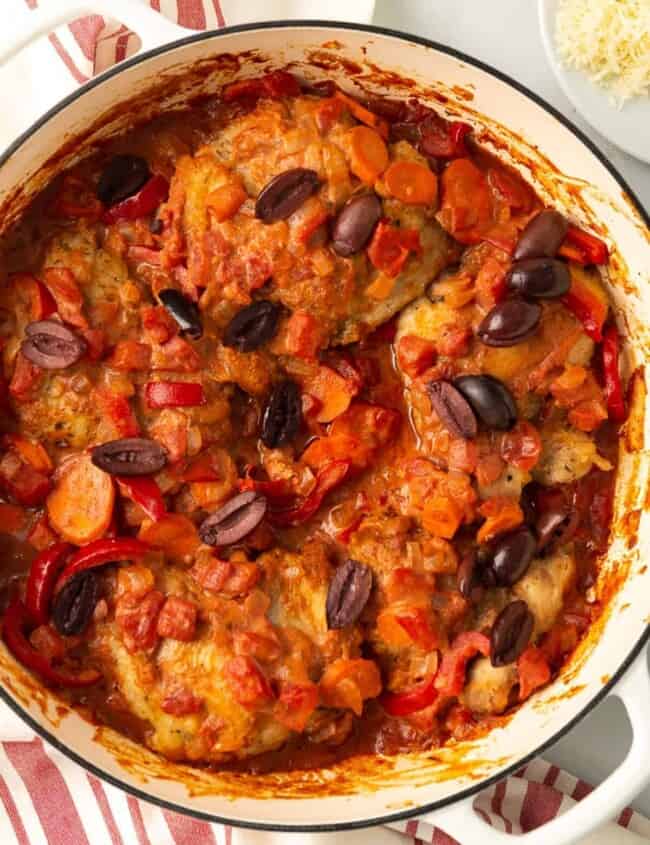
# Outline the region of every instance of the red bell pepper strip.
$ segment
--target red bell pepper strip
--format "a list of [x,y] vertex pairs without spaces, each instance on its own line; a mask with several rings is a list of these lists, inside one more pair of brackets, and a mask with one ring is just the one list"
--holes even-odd
[[112,562],[116,562],[141,557],[148,553],[152,548],[149,544],[133,538],[102,538],[87,544],[79,549],[69,560],[57,582],[55,592],[74,575],[80,572]]
[[58,576],[64,567],[68,556],[72,551],[73,546],[64,542],[57,542],[40,552],[33,561],[30,569],[26,589],[25,605],[34,624],[39,625],[47,624],[49,618],[50,604]]
[[414,229],[404,229],[393,226],[386,220],[381,220],[376,228],[370,243],[367,248],[367,254],[373,266],[391,278],[396,276],[401,272],[410,252],[421,255],[422,249],[418,231]]
[[335,487],[342,483],[349,471],[352,462],[345,460],[331,462],[323,467],[317,475],[316,484],[311,492],[300,504],[288,509],[276,510],[270,510],[268,514],[269,521],[276,527],[285,527],[298,525],[305,522],[318,511],[327,493]]
[[189,407],[202,405],[206,402],[203,386],[196,382],[182,382],[161,381],[157,382],[148,382],[145,386],[145,397],[149,407],[154,408]]
[[445,652],[434,684],[440,693],[447,696],[458,696],[462,691],[465,681],[465,674],[467,663],[474,657],[480,654],[486,657],[490,655],[490,641],[488,637],[476,631],[468,631],[460,634],[456,637],[449,650]]
[[384,693],[379,699],[380,704],[389,715],[396,717],[408,716],[429,706],[438,698],[439,694],[435,686],[435,675],[429,675],[424,680],[407,691],[396,693]]
[[626,410],[623,389],[619,369],[619,336],[616,326],[612,324],[605,329],[601,347],[604,390],[609,417],[613,422],[622,422],[626,416]]
[[583,270],[581,275],[571,272],[571,286],[569,291],[560,301],[574,314],[583,325],[585,331],[589,337],[597,343],[602,340],[602,331],[608,312],[609,306],[603,290],[596,281],[590,278]]
[[48,659],[37,651],[28,640],[25,632],[31,623],[29,612],[21,599],[14,598],[5,612],[2,629],[2,635],[8,649],[20,663],[40,676],[51,685],[78,688],[90,686],[98,682],[103,677],[99,671],[92,669],[83,670],[77,674],[70,674],[64,670],[55,669]]
[[166,508],[160,488],[153,478],[146,476],[133,477],[117,476],[116,479],[121,492],[122,492],[140,506],[148,517],[155,522],[159,521],[166,513]]
[[126,220],[134,220],[146,216],[156,210],[161,203],[166,200],[169,192],[169,182],[162,176],[157,174],[152,176],[137,193],[110,207],[102,214],[102,222],[110,224]]
[[573,225],[569,225],[565,238],[558,251],[559,255],[583,265],[599,265],[606,264],[609,258],[609,251],[607,245],[599,238]]

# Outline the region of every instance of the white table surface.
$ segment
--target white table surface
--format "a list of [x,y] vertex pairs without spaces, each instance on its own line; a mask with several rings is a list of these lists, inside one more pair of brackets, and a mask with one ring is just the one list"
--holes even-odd
[[[459,49],[505,72],[530,88],[570,118],[602,149],[628,182],[647,210],[650,211],[650,166],[636,160],[612,146],[577,114],[559,87],[547,62],[539,34],[535,0],[409,0],[378,0],[374,22],[380,25],[411,32]],[[608,775],[622,759],[629,744],[631,733],[624,709],[616,699],[607,699],[593,713],[544,756],[567,770],[593,783],[598,783]],[[635,808],[650,817],[650,787],[634,803]]]

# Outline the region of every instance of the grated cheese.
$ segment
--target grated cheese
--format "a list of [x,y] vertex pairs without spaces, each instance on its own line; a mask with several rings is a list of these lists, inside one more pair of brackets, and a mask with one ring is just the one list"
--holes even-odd
[[610,89],[613,101],[620,107],[630,98],[650,94],[650,0],[560,0],[556,20],[556,38],[559,54],[566,66],[585,72],[592,81]]

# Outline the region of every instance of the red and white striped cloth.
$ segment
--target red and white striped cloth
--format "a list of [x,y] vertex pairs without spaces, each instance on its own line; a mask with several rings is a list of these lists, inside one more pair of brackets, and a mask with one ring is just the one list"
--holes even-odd
[[[302,844],[334,841],[338,834],[318,835],[257,833],[201,822],[142,802],[92,776],[38,738],[4,704],[0,703],[0,845],[197,845],[284,845],[291,840]],[[567,809],[591,790],[589,785],[539,759],[512,777],[479,795],[474,807],[488,823],[508,832],[519,833],[535,828]],[[75,22],[49,36],[52,46],[78,85],[139,50],[139,39],[119,22],[94,15]],[[151,6],[182,26],[195,30],[221,27],[231,20],[238,0],[149,0]],[[413,819],[368,833],[361,831],[345,834],[346,845],[372,838],[373,845],[406,842],[429,842],[435,845],[455,845],[455,840],[429,823]],[[627,808],[617,820],[621,831],[628,830],[650,841],[650,821]],[[24,0],[33,9],[38,0]]]

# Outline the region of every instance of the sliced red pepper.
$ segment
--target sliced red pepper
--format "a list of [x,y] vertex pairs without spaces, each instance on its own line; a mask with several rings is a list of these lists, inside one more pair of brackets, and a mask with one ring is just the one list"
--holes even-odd
[[448,696],[458,696],[462,692],[465,681],[465,673],[468,662],[479,654],[487,657],[490,653],[490,641],[488,637],[476,631],[468,631],[458,635],[449,649],[444,655],[434,684],[441,694]]
[[151,547],[148,543],[132,538],[101,538],[82,547],[70,558],[59,579],[55,589],[58,589],[74,575],[80,572],[103,565],[107,563],[133,559],[142,557],[150,551]]
[[406,691],[397,693],[384,693],[379,700],[381,705],[388,714],[395,717],[404,717],[421,710],[433,704],[439,695],[435,685],[435,678],[433,674],[426,677],[423,681]]
[[585,331],[590,338],[599,343],[602,339],[602,331],[608,312],[609,306],[604,292],[597,282],[589,277],[588,273],[578,268],[577,272],[571,271],[571,286],[569,291],[561,300],[566,307],[574,314],[583,325]]
[[269,521],[276,527],[285,527],[298,525],[305,522],[318,511],[327,493],[344,481],[349,471],[351,465],[350,461],[341,460],[332,462],[321,469],[317,476],[316,483],[310,494],[298,505],[292,508],[280,510],[270,510],[268,516]]
[[192,382],[182,382],[160,381],[158,382],[148,382],[145,387],[145,397],[149,407],[156,408],[189,407],[203,405],[206,401],[203,387],[200,383]]
[[41,281],[31,274],[27,273],[15,273],[10,276],[10,283],[18,289],[23,289],[27,294],[29,298],[30,308],[30,316],[33,321],[43,320],[50,316],[57,311],[57,305],[52,295],[48,289]]
[[599,265],[606,264],[609,259],[609,251],[607,245],[599,238],[573,225],[569,225],[565,238],[558,251],[559,255],[583,265]]
[[162,176],[157,174],[152,176],[137,193],[114,205],[106,210],[102,216],[102,221],[106,224],[110,224],[125,220],[134,220],[148,215],[157,209],[160,204],[167,199],[169,191],[169,182]]
[[69,543],[57,542],[45,549],[33,560],[29,573],[26,589],[25,605],[33,621],[37,625],[48,624],[50,605],[58,576],[64,567],[68,556],[73,548]]
[[412,229],[404,229],[393,226],[386,220],[381,220],[377,226],[367,250],[368,256],[373,266],[389,277],[395,277],[401,272],[410,252],[420,255],[422,251],[418,230]]
[[149,518],[155,522],[159,521],[166,513],[166,508],[160,488],[155,479],[148,476],[129,477],[125,476],[117,476],[116,479],[121,492],[138,504]]
[[609,418],[615,422],[621,423],[626,417],[625,402],[623,388],[619,370],[619,349],[620,341],[616,326],[612,324],[605,329],[601,347],[604,394],[606,399]]
[[80,688],[90,686],[98,682],[102,677],[101,673],[92,669],[84,670],[76,674],[70,674],[65,671],[54,668],[49,660],[42,654],[35,650],[27,638],[25,631],[31,624],[30,614],[21,599],[14,598],[5,612],[2,629],[2,635],[8,649],[20,663],[40,676],[46,681],[53,685],[75,688]]

